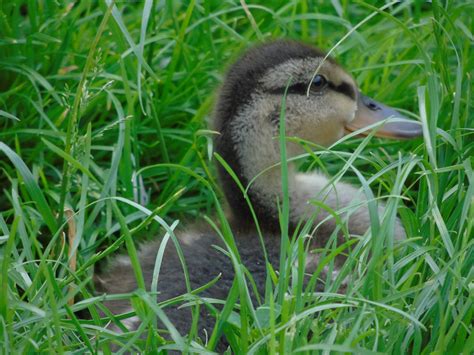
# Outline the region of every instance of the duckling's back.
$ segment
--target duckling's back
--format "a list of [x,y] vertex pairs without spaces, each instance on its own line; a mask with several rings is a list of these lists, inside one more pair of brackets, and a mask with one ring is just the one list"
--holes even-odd
[[[177,234],[189,275],[191,290],[197,289],[218,278],[217,282],[197,295],[201,297],[225,301],[234,280],[234,269],[230,256],[226,255],[227,249],[219,236],[205,228],[197,227]],[[166,246],[158,279],[158,292],[157,301],[162,302],[187,293],[183,269],[182,265],[171,239]],[[234,236],[242,263],[248,270],[254,279],[259,294],[263,295],[267,274],[264,255],[260,241],[257,235],[248,231],[240,231],[234,228],[235,232]],[[120,256],[114,260],[98,278],[98,288],[107,294],[128,293],[137,289],[135,274],[128,257]],[[158,241],[145,244],[138,254],[145,282],[148,292],[152,283],[155,266],[156,258],[160,245]],[[189,332],[192,322],[191,307],[179,307],[181,303],[163,308],[172,323],[183,336]],[[205,329],[209,335],[215,323],[215,318],[206,306],[201,306],[198,327],[200,336]],[[280,244],[278,238],[266,238],[267,254],[270,262],[275,268],[278,264]],[[104,303],[113,314],[125,313],[132,310],[130,303],[126,300],[108,301]],[[131,330],[137,328],[140,321],[137,316],[122,322]],[[221,308],[219,304],[215,304],[215,308]]]

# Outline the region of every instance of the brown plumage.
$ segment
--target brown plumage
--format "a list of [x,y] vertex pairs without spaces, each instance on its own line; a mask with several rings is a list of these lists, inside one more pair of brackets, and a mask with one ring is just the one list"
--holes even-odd
[[[216,151],[226,160],[244,187],[263,170],[269,170],[257,178],[249,189],[249,196],[262,229],[270,263],[277,269],[280,250],[280,242],[277,201],[282,199],[280,168],[268,168],[280,161],[278,134],[281,101],[287,85],[285,122],[288,136],[297,136],[322,145],[330,145],[343,136],[348,128],[357,127],[358,116],[367,101],[362,102],[356,83],[333,59],[325,59],[324,53],[313,47],[293,41],[275,41],[252,48],[230,67],[219,93],[214,116],[214,127],[220,133],[215,142]],[[325,210],[320,210],[307,202],[312,199],[317,199],[336,211],[346,208],[340,215],[347,223],[351,234],[363,235],[371,224],[363,194],[351,185],[340,183],[332,185],[327,177],[319,173],[301,174],[289,165],[290,223],[292,231],[299,222],[312,220],[315,225],[327,219],[318,229],[311,229],[313,245],[324,246],[336,225]],[[221,238],[209,228],[195,228],[191,227],[177,232],[189,272],[192,289],[199,288],[221,274],[219,281],[199,295],[203,297],[225,300],[234,279],[234,267],[228,255],[213,246],[227,249]],[[258,294],[263,295],[267,276],[267,270],[263,253],[248,206],[239,189],[225,169],[219,166],[219,175],[230,210],[233,231],[242,262],[254,277]],[[158,284],[160,302],[186,293],[182,267],[173,244],[169,241],[164,256]],[[131,292],[137,287],[133,271],[126,257],[119,257],[99,278],[100,289],[109,294]],[[139,256],[147,288],[151,285],[156,256],[161,241],[155,241],[142,246]],[[190,307],[169,306],[163,309],[182,336],[188,332],[192,320]],[[199,321],[199,329],[211,333],[216,320],[203,305]],[[109,302],[105,304],[115,315],[131,310],[129,302]],[[397,218],[392,237],[399,239],[404,237],[404,231]],[[406,121],[402,126],[390,127],[389,134],[397,135],[396,129],[416,130]],[[301,152],[301,147],[288,143],[288,154],[293,157]],[[388,114],[384,105],[374,110],[374,115]],[[139,324],[139,319],[134,319],[126,324],[133,329]],[[315,258],[308,258],[308,265],[314,267]],[[378,210],[383,213],[383,204]],[[378,103],[371,101],[376,108]]]

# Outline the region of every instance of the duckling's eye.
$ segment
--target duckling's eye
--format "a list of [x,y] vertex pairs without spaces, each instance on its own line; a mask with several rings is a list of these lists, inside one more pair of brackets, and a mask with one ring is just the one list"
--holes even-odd
[[[330,85],[326,78],[322,75],[317,74],[314,78],[310,86],[310,92],[314,94],[321,94],[323,90],[329,85]],[[288,87],[287,92],[289,94],[307,95],[308,91],[308,81],[304,82],[300,82],[292,85]],[[283,94],[287,91],[285,87],[281,87],[274,89],[268,90],[269,93],[279,95]]]
[[327,79],[322,75],[317,74],[314,78],[311,85],[311,90],[316,91],[320,91],[327,86]]

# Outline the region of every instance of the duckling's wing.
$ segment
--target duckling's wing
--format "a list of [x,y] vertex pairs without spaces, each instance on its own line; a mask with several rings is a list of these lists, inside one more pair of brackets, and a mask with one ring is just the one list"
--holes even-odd
[[[214,232],[196,228],[192,228],[187,231],[177,234],[188,272],[191,290],[195,290],[218,278],[212,286],[199,293],[199,297],[225,301],[234,280],[234,268],[224,243]],[[162,302],[188,293],[186,286],[183,267],[173,242],[170,240],[166,246],[158,279],[158,292],[157,301]],[[241,261],[249,271],[258,287],[257,292],[263,295],[266,277],[266,266],[260,242],[256,235],[241,232],[235,237]],[[98,277],[100,290],[108,294],[128,293],[136,290],[137,286],[134,271],[127,256],[118,256],[109,266],[107,270]],[[155,241],[144,244],[140,250],[139,255],[143,276],[148,291],[153,280],[157,253],[162,241]],[[182,335],[188,334],[192,322],[192,307],[182,307],[182,302],[162,308],[172,323]],[[201,333],[205,329],[208,333],[212,331],[215,320],[208,307],[201,305],[198,327]],[[113,314],[118,314],[133,311],[129,300],[107,301],[104,303]],[[277,262],[279,251],[279,238],[273,238],[267,249],[272,262]],[[124,325],[130,329],[136,329],[140,322],[137,316],[124,321]],[[250,289],[250,295],[254,298],[254,291]],[[221,308],[221,304],[216,304],[216,308]],[[187,299],[192,300],[192,296]]]

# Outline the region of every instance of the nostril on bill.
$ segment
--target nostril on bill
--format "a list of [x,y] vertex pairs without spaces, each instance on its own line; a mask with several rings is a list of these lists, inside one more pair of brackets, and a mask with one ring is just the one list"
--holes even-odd
[[373,110],[374,111],[378,110],[381,108],[379,107],[375,104],[376,103],[370,102],[368,105],[369,109]]
[[376,111],[381,110],[381,107],[375,102],[369,98],[365,96],[363,96],[362,99],[363,104],[369,109],[373,111]]

